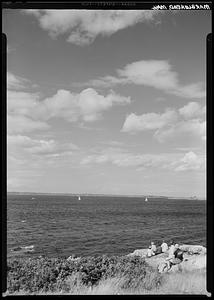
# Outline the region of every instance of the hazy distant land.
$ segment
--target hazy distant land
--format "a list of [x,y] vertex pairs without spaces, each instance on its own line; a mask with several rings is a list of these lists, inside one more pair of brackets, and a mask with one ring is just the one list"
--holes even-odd
[[105,194],[81,193],[56,193],[34,192],[7,192],[8,195],[50,195],[69,196],[83,196],[102,197],[118,197],[143,198],[143,199],[147,197],[147,198],[151,198],[158,199],[156,198],[167,199],[176,199],[195,200],[206,200],[205,198],[195,197],[197,196],[185,197],[176,197],[160,195],[134,195],[128,194],[130,195],[118,194]]

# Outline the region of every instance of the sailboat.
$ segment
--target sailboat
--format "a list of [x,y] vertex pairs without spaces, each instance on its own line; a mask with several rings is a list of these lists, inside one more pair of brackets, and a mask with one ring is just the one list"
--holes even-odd
[[145,202],[149,201],[148,200],[148,198],[145,198]]
[[80,195],[78,198],[79,202],[81,199]]

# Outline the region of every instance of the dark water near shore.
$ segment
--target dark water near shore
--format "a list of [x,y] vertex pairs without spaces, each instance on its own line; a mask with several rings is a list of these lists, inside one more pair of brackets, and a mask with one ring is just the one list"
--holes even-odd
[[[151,199],[147,202],[140,198],[120,197],[107,197],[83,196],[81,201],[77,201],[77,197],[56,195],[8,195],[7,206],[7,247],[8,257],[15,256],[36,256],[44,254],[52,257],[76,255],[81,256],[106,254],[111,255],[120,255],[127,254],[141,248],[147,248],[151,240],[157,243],[163,238],[167,240],[173,239],[179,243],[200,244],[206,246],[206,201],[172,199]],[[20,251],[10,251],[16,247],[25,247],[34,245],[33,251],[27,254],[23,249]]]

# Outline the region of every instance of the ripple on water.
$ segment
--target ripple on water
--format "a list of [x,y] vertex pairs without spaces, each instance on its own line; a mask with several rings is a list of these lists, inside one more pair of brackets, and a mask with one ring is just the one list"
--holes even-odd
[[22,255],[37,255],[38,253],[52,255],[74,252],[79,255],[108,254],[116,255],[125,254],[131,249],[131,252],[136,249],[147,247],[151,240],[158,242],[162,239],[177,239],[179,242],[192,243],[198,242],[206,244],[206,226],[205,203],[202,201],[174,200],[158,199],[150,201],[146,204],[139,199],[135,198],[119,198],[115,199],[110,197],[86,197],[85,201],[81,201],[81,204],[71,197],[38,195],[34,201],[22,195],[20,195],[14,197],[8,197],[7,212],[8,212],[7,235],[8,249],[22,245],[36,245],[36,250],[31,253],[22,253]]

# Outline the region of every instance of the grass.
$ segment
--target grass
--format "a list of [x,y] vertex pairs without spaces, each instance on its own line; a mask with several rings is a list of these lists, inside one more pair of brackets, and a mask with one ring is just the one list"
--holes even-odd
[[7,281],[7,290],[6,294],[21,295],[31,294],[42,295],[56,295],[60,294],[67,295],[104,295],[121,294],[123,295],[130,294],[206,294],[206,270],[194,272],[184,272],[159,274],[156,270],[146,264],[145,259],[138,257],[132,257],[124,256],[120,257],[114,256],[112,257],[102,256],[96,257],[86,257],[76,261],[69,261],[64,258],[39,258],[17,259],[12,259],[8,261]]

